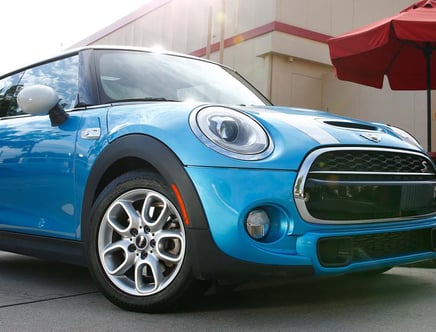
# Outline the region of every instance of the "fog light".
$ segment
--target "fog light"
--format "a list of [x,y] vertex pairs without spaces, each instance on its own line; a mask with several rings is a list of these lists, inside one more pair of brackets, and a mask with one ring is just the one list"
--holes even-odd
[[267,236],[270,228],[270,220],[268,215],[265,211],[260,209],[252,210],[248,215],[246,219],[246,228],[249,235],[253,238],[257,240],[261,240]]

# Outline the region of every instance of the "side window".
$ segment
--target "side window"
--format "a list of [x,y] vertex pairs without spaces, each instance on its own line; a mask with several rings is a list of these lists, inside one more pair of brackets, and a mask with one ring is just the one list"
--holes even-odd
[[78,90],[78,55],[76,55],[71,57],[55,61],[36,67],[26,70],[20,82],[23,87],[30,85],[40,84],[49,86],[54,89],[59,96],[61,105],[66,109],[72,108],[77,104]]
[[8,112],[8,116],[24,114],[17,105],[16,101],[16,97],[20,89],[26,86],[35,85],[45,85],[54,89],[59,96],[61,105],[66,109],[69,109],[75,107],[78,97],[78,55],[55,61],[27,69],[22,76],[18,83],[16,90],[17,90],[11,98],[12,100]]
[[15,115],[17,107],[16,98],[17,95],[21,89],[21,86],[18,84],[23,73],[21,72],[7,77],[0,80],[0,118],[8,116]]

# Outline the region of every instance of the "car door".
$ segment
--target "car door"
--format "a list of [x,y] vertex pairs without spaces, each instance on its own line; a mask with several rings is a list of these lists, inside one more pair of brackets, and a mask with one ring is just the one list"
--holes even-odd
[[38,66],[30,68],[22,72],[0,80],[0,104],[4,110],[0,119],[0,230],[29,233],[30,234],[68,238],[76,238],[77,225],[75,221],[76,205],[74,198],[74,168],[73,164],[77,132],[80,120],[78,115],[71,112],[69,119],[59,126],[52,127],[48,115],[32,116],[22,113],[16,102],[16,97],[22,88],[30,85],[41,84],[52,87],[59,95],[61,104],[67,109],[71,109],[77,100],[78,86],[78,56],[74,55]]

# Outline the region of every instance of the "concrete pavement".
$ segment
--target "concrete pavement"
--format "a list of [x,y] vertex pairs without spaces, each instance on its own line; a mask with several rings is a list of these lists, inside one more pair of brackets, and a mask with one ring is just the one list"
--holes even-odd
[[133,330],[156,331],[336,331],[433,331],[436,324],[436,270],[421,268],[396,268],[378,277],[345,277],[289,283],[276,283],[268,285],[247,284],[232,292],[212,293],[182,312],[155,315],[127,312],[113,305],[98,292],[86,269],[78,267],[0,252],[0,331],[126,331]]

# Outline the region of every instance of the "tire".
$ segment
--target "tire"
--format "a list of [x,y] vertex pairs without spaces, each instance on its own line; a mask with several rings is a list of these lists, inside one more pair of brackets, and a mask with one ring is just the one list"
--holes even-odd
[[175,309],[189,297],[204,290],[201,283],[192,277],[189,246],[183,221],[173,192],[161,177],[155,173],[143,171],[135,171],[124,174],[112,181],[101,193],[93,206],[87,242],[87,255],[91,274],[105,296],[114,304],[124,309],[143,312],[163,312]]

